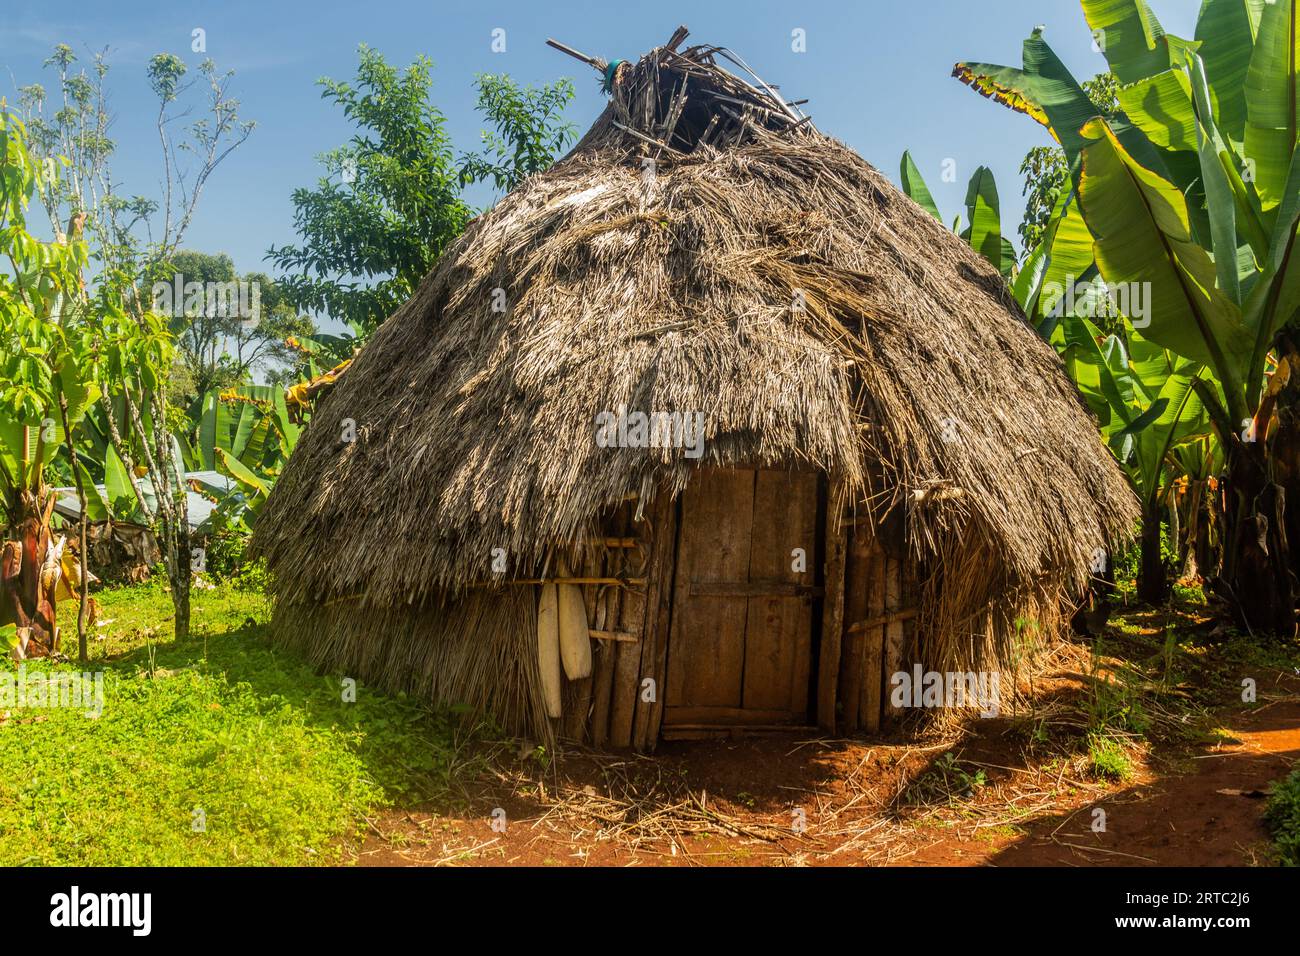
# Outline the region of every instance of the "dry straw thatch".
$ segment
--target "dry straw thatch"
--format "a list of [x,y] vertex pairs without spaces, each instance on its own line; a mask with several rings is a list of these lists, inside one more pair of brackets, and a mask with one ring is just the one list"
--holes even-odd
[[[815,466],[841,481],[875,514],[902,505],[910,549],[927,572],[921,628],[936,663],[976,663],[1007,655],[1018,617],[1053,622],[1061,595],[1086,583],[1095,551],[1129,535],[1138,514],[1134,500],[1054,352],[1026,325],[998,272],[851,150],[824,134],[762,84],[743,81],[717,64],[727,51],[703,45],[677,52],[681,30],[668,45],[614,69],[610,105],[569,155],[504,198],[445,252],[414,297],[384,324],[318,409],[258,521],[256,544],[275,574],[278,633],[322,663],[397,688],[487,708],[510,728],[539,729],[533,587],[467,588],[490,577],[493,548],[506,549],[512,577],[536,576],[554,544],[599,533],[597,518],[628,495],[677,494],[699,466],[784,463]],[[705,455],[692,461],[678,449],[601,448],[594,439],[596,414],[619,409],[701,411],[706,417]],[[342,441],[346,418],[355,421],[356,441]]]

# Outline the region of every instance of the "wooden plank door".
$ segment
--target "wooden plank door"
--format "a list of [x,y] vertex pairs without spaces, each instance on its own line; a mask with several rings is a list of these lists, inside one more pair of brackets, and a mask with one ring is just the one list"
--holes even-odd
[[[683,494],[668,659],[664,720],[667,726],[740,726],[808,723],[815,587],[818,484],[817,474],[771,470],[703,470]],[[803,570],[795,570],[795,549],[803,549]]]
[[747,584],[751,553],[755,474],[751,471],[708,470],[703,470],[683,493],[665,695],[665,723],[692,722],[684,711],[711,710],[721,712],[741,709],[748,603],[742,596],[726,593],[722,585]]

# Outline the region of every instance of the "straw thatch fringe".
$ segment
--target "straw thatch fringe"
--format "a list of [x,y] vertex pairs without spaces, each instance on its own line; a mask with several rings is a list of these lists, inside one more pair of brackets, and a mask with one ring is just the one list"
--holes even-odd
[[[487,652],[422,647],[424,641],[490,642],[503,663],[515,639],[463,612],[425,620],[423,612],[489,575],[495,549],[505,549],[511,576],[535,576],[553,542],[603,534],[595,519],[630,494],[679,493],[700,465],[809,464],[839,478],[875,514],[903,505],[910,552],[934,570],[922,632],[957,649],[980,615],[1010,618],[1085,584],[1095,552],[1132,533],[1137,505],[1055,354],[1023,320],[997,271],[852,151],[790,115],[789,108],[713,66],[715,47],[677,52],[661,49],[619,68],[610,107],[570,155],[502,200],[445,253],[413,298],[384,324],[318,409],[259,519],[255,544],[274,570],[286,636],[295,626],[324,630],[295,636],[321,661],[369,661],[394,678],[408,665],[444,700],[452,690],[484,702],[497,694],[475,685],[457,656]],[[697,461],[676,448],[602,448],[595,441],[596,414],[621,409],[704,414],[706,451]],[[517,691],[532,651],[513,663],[515,677],[484,673],[485,681]],[[317,603],[364,591],[365,607],[318,612]],[[976,658],[1006,653],[1006,633],[970,644]],[[884,481],[867,481],[869,461],[879,462]],[[460,667],[457,678],[433,673],[443,665]],[[357,440],[342,440],[352,420]]]
[[444,607],[374,606],[365,602],[329,605],[286,601],[277,601],[272,626],[278,638],[302,652],[310,662],[343,676],[352,676],[394,692],[403,692],[427,699],[460,704],[476,713],[492,715],[503,726],[515,729],[538,728],[549,737],[549,724],[538,697],[539,678],[536,648],[536,588],[522,587],[498,593],[474,592]]

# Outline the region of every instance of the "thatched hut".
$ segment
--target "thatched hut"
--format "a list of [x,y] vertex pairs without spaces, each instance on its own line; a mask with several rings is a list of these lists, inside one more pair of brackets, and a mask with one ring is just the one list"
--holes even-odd
[[[679,52],[683,32],[639,60],[606,67],[610,105],[570,154],[477,218],[322,401],[258,521],[256,544],[274,573],[275,633],[321,665],[393,689],[488,712],[507,729],[548,740],[555,733],[604,746],[653,747],[658,739],[783,726],[872,731],[891,717],[888,676],[918,664],[937,671],[998,669],[1022,652],[1025,636],[1051,637],[1107,545],[1131,533],[1136,504],[1055,354],[1025,322],[997,272],[851,150],[827,136],[722,48],[697,46]],[[556,580],[582,596],[591,673],[564,648],[565,679],[539,632],[539,606]]]

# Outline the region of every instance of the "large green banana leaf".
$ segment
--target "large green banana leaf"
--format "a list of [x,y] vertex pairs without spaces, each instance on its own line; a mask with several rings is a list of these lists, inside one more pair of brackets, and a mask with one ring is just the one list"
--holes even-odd
[[111,507],[107,499],[94,482],[87,468],[79,459],[78,464],[78,472],[81,479],[82,489],[86,497],[86,516],[91,521],[98,521],[105,520],[111,516]]
[[1041,29],[1036,29],[1023,43],[1023,69],[977,62],[957,63],[952,74],[983,95],[1025,114],[1045,126],[1065,151],[1069,161],[1085,146],[1079,130],[1097,111],[1085,92],[1043,38]]
[[109,446],[105,461],[105,491],[114,515],[120,518],[131,515],[137,504],[126,468],[115,448]]
[[246,449],[256,425],[262,419],[256,407],[250,404],[243,404],[239,406],[238,421],[233,438],[228,439],[229,445],[223,443],[220,447],[226,448],[236,457],[242,460]]
[[905,151],[902,157],[900,165],[900,179],[904,193],[919,204],[938,220],[943,221],[938,208],[926,184],[909,151]]
[[292,453],[295,447],[301,431],[300,426],[292,421],[289,415],[283,390],[277,389],[274,398],[274,409],[284,458],[287,459]]
[[[976,62],[955,64],[953,75],[983,95],[1030,116],[1045,126],[1064,151],[1072,173],[1077,171],[1076,159],[1087,142],[1081,131],[1083,126],[1099,112],[1081,86],[1042,37],[1039,27],[1024,41],[1022,53],[1023,69]],[[1162,164],[1154,148],[1144,135],[1123,116],[1114,116],[1109,119],[1116,134],[1128,150],[1149,165],[1158,168]]]
[[1144,502],[1154,503],[1159,493],[1165,464],[1176,444],[1210,432],[1209,421],[1193,384],[1204,375],[1201,365],[1182,359],[1131,332],[1126,341],[1114,335],[1103,338],[1096,326],[1085,318],[1070,315],[1062,321],[1067,353],[1075,365],[1077,386],[1100,421],[1104,437]]
[[217,442],[219,401],[216,391],[210,391],[201,398],[201,410],[199,425],[199,447],[198,451],[202,461],[203,468],[207,470],[215,470],[216,466],[214,450]]
[[1235,144],[1243,143],[1247,111],[1245,96],[1246,77],[1265,0],[1204,0],[1198,17],[1195,38],[1210,81],[1215,116],[1222,134]]
[[1103,120],[1091,121],[1085,130],[1091,141],[1083,155],[1080,196],[1084,216],[1094,239],[1094,253],[1099,271],[1108,284],[1137,283],[1150,290],[1148,324],[1140,334],[1194,362],[1211,366],[1225,387],[1233,415],[1245,412],[1242,384],[1247,376],[1254,341],[1237,306],[1216,286],[1215,265],[1208,253],[1193,241],[1185,197],[1175,186],[1133,160]]
[[1049,244],[1041,242],[1029,254],[1012,284],[1012,294],[1031,322],[1035,321],[1038,300],[1043,288],[1043,281],[1050,263]]
[[1005,274],[1009,275],[1011,262],[1003,263],[1003,247],[1000,222],[1000,206],[993,172],[985,166],[980,166],[970,180],[966,198],[967,217],[970,224],[968,240],[972,248]]
[[1254,185],[1264,209],[1268,211],[1281,203],[1300,124],[1300,90],[1297,69],[1300,58],[1300,0],[1274,0],[1263,7],[1257,38],[1245,80],[1245,97],[1247,112],[1244,141],[1245,156],[1253,168]]
[[[1080,209],[1076,189],[1062,191],[1040,244],[1047,249],[1049,261],[1043,277],[1042,292],[1039,301],[1040,314],[1051,317],[1067,287],[1090,279],[1094,273],[1093,237],[1089,232]],[[1050,328],[1042,328],[1044,335],[1050,334]]]
[[1182,67],[1176,67],[1121,88],[1118,95],[1121,106],[1131,121],[1156,145],[1169,150],[1195,150],[1197,145],[1196,132],[1196,119],[1189,76]]
[[270,488],[267,481],[246,466],[223,448],[217,448],[217,454],[227,473],[231,475],[244,489],[248,498],[248,505],[250,509],[255,511],[260,504],[269,494]]
[[1188,45],[1186,41],[1166,34],[1145,0],[1081,0],[1084,14],[1093,32],[1094,40],[1106,58],[1111,70],[1123,85],[1132,84],[1168,71]]
[[1142,472],[1139,487],[1151,504],[1159,494],[1163,470],[1176,444],[1195,434],[1206,434],[1209,430],[1209,422],[1194,387],[1195,382],[1201,377],[1201,369],[1190,362],[1182,362],[1164,381],[1155,402],[1164,404],[1163,411],[1145,428],[1137,433],[1134,451],[1134,466]]
[[[966,206],[969,223],[964,230],[960,228],[961,216],[955,218],[951,227],[956,233],[996,267],[1009,281],[1014,276],[1016,259],[1014,247],[1002,234],[1000,219],[1000,206],[993,173],[986,167],[980,165],[970,180],[966,198]],[[909,152],[905,151],[900,164],[900,180],[904,192],[942,223],[943,219],[923,178]],[[296,428],[288,419],[287,412],[280,415],[280,433],[292,446],[296,441]]]
[[1229,170],[1232,166],[1227,145],[1219,132],[1213,116],[1209,89],[1201,59],[1193,54],[1185,75],[1194,98],[1197,116],[1194,122],[1196,146],[1201,170],[1218,285],[1233,302],[1239,305],[1241,301],[1238,249],[1238,237],[1233,188],[1229,181]]

